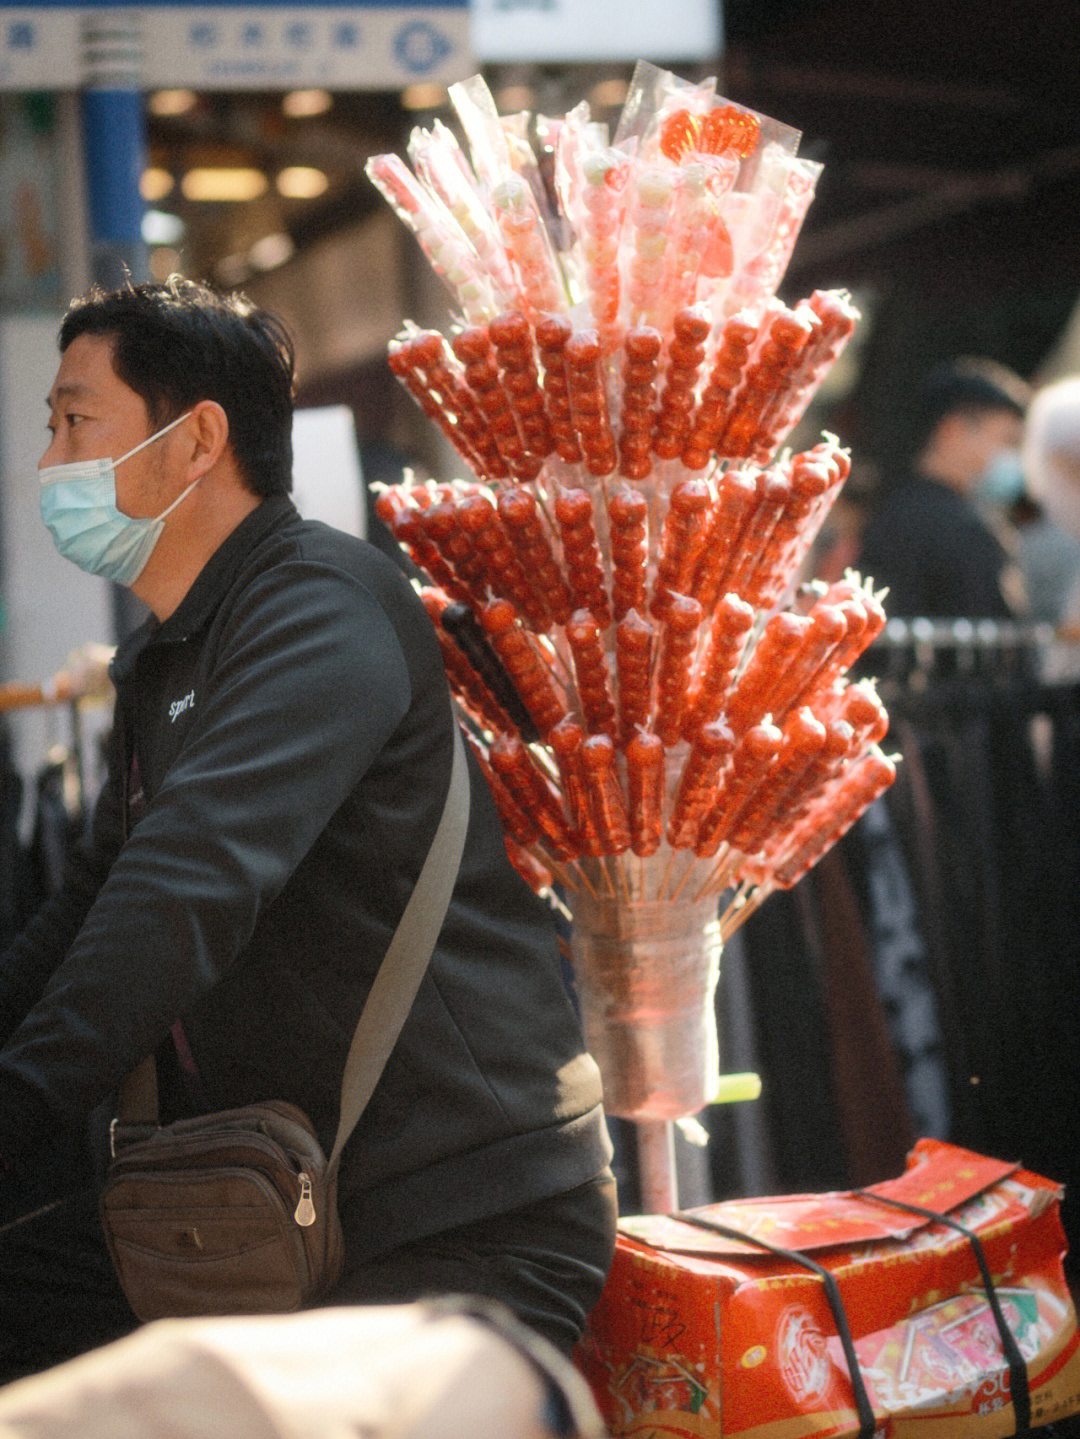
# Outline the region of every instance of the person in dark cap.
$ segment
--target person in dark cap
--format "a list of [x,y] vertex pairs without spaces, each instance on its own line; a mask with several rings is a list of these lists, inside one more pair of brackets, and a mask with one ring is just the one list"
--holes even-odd
[[866,523],[856,567],[890,592],[885,603],[891,617],[1012,619],[1022,617],[1026,609],[1023,582],[1002,534],[994,529],[974,501],[987,475],[1018,450],[1029,394],[1026,382],[1005,367],[985,359],[961,358],[931,370],[920,388],[906,452],[909,457],[903,477],[887,490]]

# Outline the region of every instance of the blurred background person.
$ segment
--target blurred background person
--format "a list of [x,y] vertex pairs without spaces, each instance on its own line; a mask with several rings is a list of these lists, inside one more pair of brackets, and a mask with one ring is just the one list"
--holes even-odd
[[1073,562],[1059,581],[1059,608],[1053,619],[1080,630],[1080,375],[1074,375],[1048,385],[1037,394],[1032,402],[1024,430],[1022,454],[1028,492],[1041,511],[1043,524],[1056,536],[1055,544],[1072,556]]
[[856,567],[890,591],[886,601],[889,617],[974,618],[1009,619],[1027,617],[1023,578],[1014,558],[1015,534],[1001,522],[992,526],[975,501],[980,486],[1004,457],[1017,454],[1029,393],[1026,383],[1010,370],[987,359],[961,358],[933,369],[924,380],[918,395],[906,453],[909,458],[899,478],[885,489],[863,531]]

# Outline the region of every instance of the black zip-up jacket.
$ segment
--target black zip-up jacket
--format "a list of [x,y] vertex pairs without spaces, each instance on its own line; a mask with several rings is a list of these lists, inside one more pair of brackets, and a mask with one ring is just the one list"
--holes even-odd
[[[291,1099],[311,1116],[328,1151],[337,1125],[343,1063],[363,1000],[418,876],[443,808],[451,766],[453,718],[440,653],[426,613],[399,569],[372,547],[299,517],[287,497],[264,501],[218,549],[171,618],[147,622],[120,647],[113,665],[118,717],[108,779],[68,882],[16,941],[0,967],[0,1157],[18,1158],[51,1129],[88,1116],[146,1053],[156,1052],[164,1118],[267,1099]],[[598,1175],[610,1157],[597,1068],[585,1049],[562,979],[547,910],[510,866],[491,795],[470,754],[471,814],[461,869],[433,960],[386,1071],[345,1152],[341,1173],[342,1217],[354,1259],[565,1191]],[[123,840],[124,745],[134,754],[131,832]],[[180,1064],[170,1031],[179,1018],[198,1082]]]

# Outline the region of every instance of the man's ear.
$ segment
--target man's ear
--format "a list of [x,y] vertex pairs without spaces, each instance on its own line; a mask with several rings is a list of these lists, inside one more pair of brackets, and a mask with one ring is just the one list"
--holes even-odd
[[936,428],[934,436],[939,445],[950,448],[959,441],[963,441],[969,438],[971,433],[971,417],[966,413],[955,411],[943,417]]
[[202,477],[215,467],[224,454],[229,438],[229,423],[223,407],[217,401],[203,400],[193,406],[190,416],[189,433],[193,436],[188,466],[189,482]]

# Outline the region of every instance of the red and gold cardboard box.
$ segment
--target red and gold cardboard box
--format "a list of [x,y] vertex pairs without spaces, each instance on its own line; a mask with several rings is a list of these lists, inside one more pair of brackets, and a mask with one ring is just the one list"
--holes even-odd
[[[1008,1364],[971,1239],[945,1224],[882,1202],[890,1199],[948,1216],[978,1236],[1001,1314],[1013,1334],[1027,1374],[1032,1427],[1080,1412],[1080,1355],[1074,1306],[1064,1279],[1059,1186],[1024,1169],[930,1139],[913,1149],[904,1175],[865,1191],[749,1200],[708,1206],[688,1213],[781,1249],[805,1254],[835,1277],[879,1439],[997,1439],[1016,1430]],[[754,1245],[665,1216],[641,1216],[622,1221],[613,1269],[576,1354],[613,1436],[689,1439],[821,1439],[860,1432],[855,1393],[822,1276]]]

